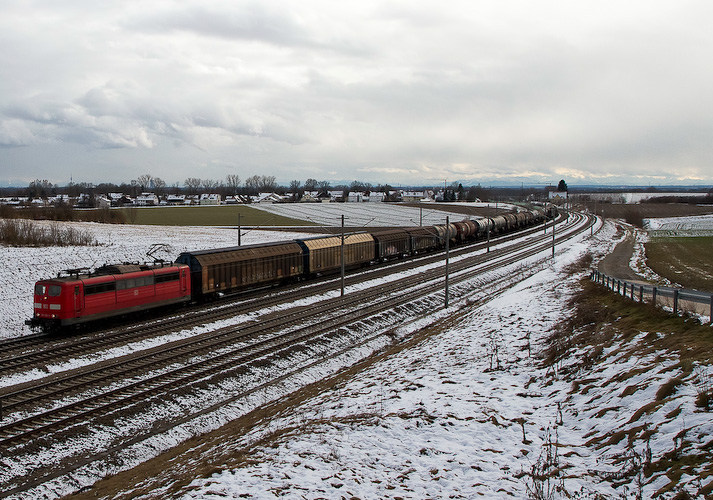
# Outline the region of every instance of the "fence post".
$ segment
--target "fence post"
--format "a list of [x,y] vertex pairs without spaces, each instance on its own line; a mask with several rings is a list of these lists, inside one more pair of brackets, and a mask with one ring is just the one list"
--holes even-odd
[[621,294],[621,281],[619,280],[617,280],[617,293],[620,294]]
[[631,298],[633,302],[634,298],[635,289],[635,285],[633,282],[631,285]]
[[679,293],[677,289],[675,289],[673,293],[673,313],[674,315],[678,315],[678,299]]
[[655,307],[657,304],[657,288],[658,287],[654,286],[652,288],[652,302]]
[[643,298],[644,288],[643,284],[641,284],[639,290],[639,302],[642,303],[643,303]]

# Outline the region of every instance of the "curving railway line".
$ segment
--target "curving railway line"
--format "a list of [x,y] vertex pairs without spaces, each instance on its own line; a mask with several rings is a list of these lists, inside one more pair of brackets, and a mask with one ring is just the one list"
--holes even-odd
[[[392,342],[393,329],[406,319],[422,316],[443,305],[443,253],[367,270],[347,277],[346,285],[354,290],[341,297],[336,290],[339,279],[330,278],[277,290],[233,298],[207,309],[194,308],[164,319],[86,335],[58,339],[41,336],[0,344],[0,362],[16,371],[34,369],[50,361],[64,360],[179,331],[213,323],[223,326],[203,327],[204,332],[187,335],[174,341],[0,390],[0,446],[6,459],[32,456],[38,448],[58,447],[57,443],[91,432],[89,428],[133,418],[144,419],[144,424],[102,442],[102,457],[241,399],[335,357],[344,356],[361,347],[371,351]],[[541,227],[490,242],[498,246],[486,252],[484,243],[455,249],[450,254],[449,276],[451,296],[456,299],[466,296],[472,301],[513,285],[512,271],[498,271],[542,252],[545,256],[552,245],[552,229],[544,234]],[[0,471],[0,498],[32,492],[56,478],[72,473],[92,460],[81,455],[67,456],[58,464],[19,467],[22,474]],[[558,245],[590,229],[593,219],[576,214],[559,222],[556,235]],[[176,417],[143,418],[149,408],[180,406],[182,400],[200,401],[209,391],[219,396]],[[536,271],[523,268],[518,271],[521,279]],[[355,286],[368,281],[379,285]],[[309,305],[299,305],[311,297]]]

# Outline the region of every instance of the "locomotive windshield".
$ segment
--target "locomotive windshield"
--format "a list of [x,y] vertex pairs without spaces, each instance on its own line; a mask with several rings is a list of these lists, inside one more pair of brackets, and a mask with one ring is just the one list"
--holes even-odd
[[61,292],[61,287],[58,285],[52,285],[36,284],[35,289],[35,295],[47,295],[53,297],[60,296]]

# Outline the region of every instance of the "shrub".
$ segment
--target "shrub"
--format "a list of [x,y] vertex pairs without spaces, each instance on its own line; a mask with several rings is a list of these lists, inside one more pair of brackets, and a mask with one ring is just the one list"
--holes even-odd
[[72,227],[65,227],[55,221],[47,226],[38,224],[30,220],[18,219],[1,219],[0,224],[0,242],[12,246],[95,246],[99,244],[90,232],[78,230]]

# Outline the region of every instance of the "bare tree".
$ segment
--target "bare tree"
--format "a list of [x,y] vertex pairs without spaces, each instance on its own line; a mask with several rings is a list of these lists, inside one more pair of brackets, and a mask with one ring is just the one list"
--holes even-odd
[[184,182],[185,187],[189,190],[189,194],[195,194],[200,186],[202,182],[200,178],[187,178]]
[[245,186],[246,190],[250,193],[256,194],[259,192],[260,184],[260,176],[255,175],[250,177],[245,180]]
[[292,200],[295,201],[301,198],[301,188],[300,190],[301,182],[298,180],[292,180],[290,183],[290,191],[292,194]]
[[218,182],[214,180],[208,179],[203,179],[202,182],[202,186],[205,191],[209,191],[214,190],[217,186],[218,188]]
[[237,194],[240,185],[240,179],[239,175],[235,174],[230,174],[226,176],[226,185],[230,190],[232,195]]
[[266,192],[273,191],[277,188],[276,180],[276,176],[270,176],[262,175],[260,179],[259,185],[261,192]]
[[41,180],[37,179],[29,183],[28,195],[31,197],[37,197],[47,199],[48,193],[53,187],[52,183],[47,180]]
[[138,176],[136,180],[142,191],[146,191],[149,187],[153,178],[153,176],[149,174],[144,174],[139,176]]
[[166,186],[166,182],[160,178],[156,177],[154,178],[153,179],[153,183],[156,194],[162,194]]
[[319,181],[317,184],[317,188],[321,191],[325,191],[330,189],[331,185],[332,184],[328,181]]
[[304,185],[304,189],[307,191],[314,191],[316,188],[318,183],[316,179],[310,178],[309,178],[305,181]]

